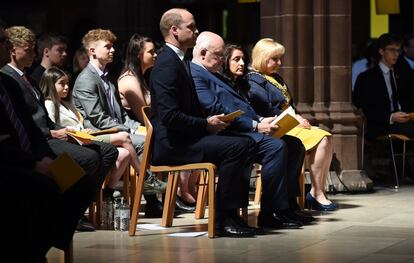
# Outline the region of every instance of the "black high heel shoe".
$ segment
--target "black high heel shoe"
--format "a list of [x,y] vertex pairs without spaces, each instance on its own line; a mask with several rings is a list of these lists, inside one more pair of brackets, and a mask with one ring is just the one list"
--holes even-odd
[[332,203],[328,205],[325,205],[320,203],[312,196],[310,192],[308,192],[306,196],[307,207],[310,211],[312,209],[320,211],[334,211],[338,209],[338,207],[336,204]]

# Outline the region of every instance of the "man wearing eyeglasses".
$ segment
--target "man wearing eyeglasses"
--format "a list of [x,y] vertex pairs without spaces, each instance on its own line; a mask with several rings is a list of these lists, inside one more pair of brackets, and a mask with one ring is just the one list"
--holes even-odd
[[367,131],[366,138],[371,141],[379,136],[391,133],[396,133],[403,134],[414,139],[414,125],[408,113],[413,104],[408,93],[408,89],[407,85],[401,78],[399,73],[394,66],[396,64],[401,52],[401,42],[399,38],[389,33],[380,36],[377,43],[380,59],[378,65],[361,74],[357,79],[353,96],[354,104],[358,107],[362,109],[367,121]]

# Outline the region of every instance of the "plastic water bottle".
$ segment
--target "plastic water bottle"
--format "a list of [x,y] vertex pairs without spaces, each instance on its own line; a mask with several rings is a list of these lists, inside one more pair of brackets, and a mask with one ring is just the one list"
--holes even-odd
[[103,229],[110,230],[112,230],[114,226],[114,205],[112,199],[109,198],[104,200],[103,209]]
[[126,201],[125,203],[123,198],[121,198],[120,211],[120,230],[122,231],[126,231],[129,229],[130,217],[130,210],[129,206],[127,202]]
[[121,230],[120,229],[120,199],[118,198],[119,199],[115,199],[114,210],[114,229],[117,231]]

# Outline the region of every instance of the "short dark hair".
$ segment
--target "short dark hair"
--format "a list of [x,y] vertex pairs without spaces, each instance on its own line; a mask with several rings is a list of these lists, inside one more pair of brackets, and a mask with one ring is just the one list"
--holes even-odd
[[377,41],[377,49],[385,49],[388,45],[395,44],[400,45],[401,43],[401,39],[399,36],[389,33],[385,33],[380,36]]
[[45,48],[51,49],[54,45],[61,44],[66,44],[67,46],[68,40],[66,37],[52,33],[46,33],[41,36],[38,41],[38,55],[42,57],[43,57],[43,52]]

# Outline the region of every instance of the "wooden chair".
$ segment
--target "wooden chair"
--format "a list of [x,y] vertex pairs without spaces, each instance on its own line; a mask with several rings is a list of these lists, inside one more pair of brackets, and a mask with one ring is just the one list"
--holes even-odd
[[[149,120],[150,107],[146,106],[142,108],[144,123],[147,131],[142,159],[133,202],[129,231],[129,235],[132,236],[136,234],[136,226],[138,219],[140,209],[140,205],[143,192],[143,187],[146,170],[156,173],[168,172],[168,179],[161,226],[171,226],[172,224],[175,206],[175,202],[179,177],[179,171],[192,170],[203,170],[205,174],[199,178],[201,182],[202,180],[204,185],[199,191],[199,200],[197,200],[197,209],[196,216],[204,216],[204,209],[201,209],[202,204],[208,195],[209,210],[208,225],[208,236],[212,239],[215,235],[215,230],[214,223],[215,218],[214,214],[215,208],[215,178],[217,167],[211,163],[196,163],[172,166],[154,166],[150,164],[151,148],[153,130],[153,126]],[[208,187],[206,188],[205,182],[208,182]],[[209,191],[207,195],[206,189]]]
[[[300,191],[301,195],[298,198],[299,207],[304,210],[305,204],[305,166],[303,165],[299,179]],[[260,203],[262,189],[261,174],[261,166],[259,166],[259,167],[256,171],[256,175],[257,179],[256,184],[256,188],[254,200],[254,204],[256,204],[256,205]]]

